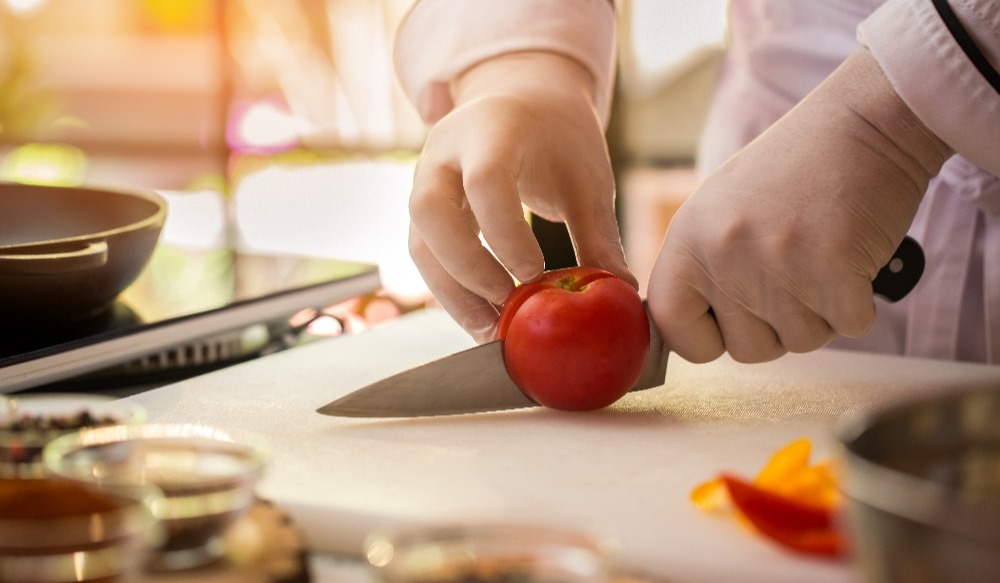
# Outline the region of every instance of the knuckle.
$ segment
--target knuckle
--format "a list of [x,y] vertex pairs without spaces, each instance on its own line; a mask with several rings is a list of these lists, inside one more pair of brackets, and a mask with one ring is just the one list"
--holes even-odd
[[813,351],[823,347],[833,338],[833,330],[826,320],[816,313],[802,307],[801,309],[783,319],[780,326],[775,325],[775,329],[778,333],[780,343],[791,353],[804,353]]
[[408,210],[412,221],[419,223],[423,223],[427,219],[433,216],[437,212],[435,211],[436,203],[433,189],[423,186],[416,186],[412,189],[408,204]]
[[463,172],[463,184],[466,192],[475,193],[490,188],[502,180],[512,180],[511,175],[499,165],[491,161],[487,160],[473,166],[467,169]]
[[775,330],[762,321],[756,323],[743,321],[738,325],[731,325],[723,331],[723,338],[726,345],[726,350],[734,361],[748,364],[764,362],[776,359],[786,353],[786,349]]
[[733,245],[740,245],[747,241],[755,239],[756,227],[746,217],[739,216],[731,218],[721,226],[718,236],[721,248],[727,248]]

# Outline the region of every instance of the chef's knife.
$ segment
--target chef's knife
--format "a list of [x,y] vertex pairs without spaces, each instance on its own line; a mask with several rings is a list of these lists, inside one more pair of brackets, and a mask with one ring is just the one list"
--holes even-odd
[[[503,341],[499,340],[477,346],[418,366],[381,380],[346,395],[318,409],[321,414],[345,417],[374,417],[385,418],[448,415],[516,409],[537,406],[517,388],[506,372],[502,353]],[[892,258],[873,281],[873,292],[894,303],[909,293],[919,280],[924,268],[924,256],[918,243],[907,236]],[[632,392],[664,385],[669,350],[650,317],[650,348],[645,366]]]

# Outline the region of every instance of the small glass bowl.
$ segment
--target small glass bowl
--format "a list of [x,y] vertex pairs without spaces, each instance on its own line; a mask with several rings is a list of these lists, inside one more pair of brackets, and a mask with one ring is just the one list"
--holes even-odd
[[539,525],[498,523],[494,524],[453,524],[403,530],[387,530],[375,533],[365,541],[365,554],[379,581],[386,583],[597,583],[607,581],[611,575],[613,552],[609,545],[597,538],[582,532]]
[[212,562],[223,555],[223,536],[227,528],[248,510],[254,500],[254,488],[262,475],[270,450],[262,440],[249,434],[200,425],[149,424],[138,426],[116,426],[88,429],[56,439],[44,449],[44,462],[49,471],[59,477],[104,487],[152,485],[162,491],[163,499],[152,507],[152,512],[165,529],[166,538],[148,564],[149,569],[166,571],[191,568]]
[[49,393],[9,397],[0,397],[0,478],[44,478],[47,473],[42,460],[42,452],[46,444],[59,437],[84,428],[108,425],[137,425],[146,422],[146,412],[141,406],[135,403],[98,395]]
[[149,510],[159,495],[155,489],[124,489],[113,492],[99,491],[85,485],[59,479],[9,479],[0,479],[0,581],[7,583],[66,583],[80,581],[109,581],[122,582],[139,581],[146,553],[159,542],[160,526]]

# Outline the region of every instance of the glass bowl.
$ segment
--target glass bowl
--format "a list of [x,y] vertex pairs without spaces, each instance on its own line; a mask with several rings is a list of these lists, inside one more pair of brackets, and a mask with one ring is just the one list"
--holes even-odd
[[138,581],[143,565],[145,553],[158,542],[158,523],[149,510],[159,494],[153,489],[131,489],[112,492],[95,490],[82,484],[60,479],[20,479],[0,478],[0,581],[7,583],[64,583],[80,581],[103,582]]
[[262,474],[269,454],[269,448],[262,440],[249,434],[200,425],[147,424],[139,426],[115,426],[87,429],[53,440],[44,450],[44,462],[49,471],[59,477],[104,487],[152,485],[162,491],[163,499],[152,507],[152,513],[162,524],[166,537],[149,563],[151,570],[179,570],[207,564],[223,556],[223,536],[228,527],[247,511],[254,501],[254,488]]
[[379,581],[386,583],[597,583],[609,580],[613,554],[610,546],[597,538],[582,532],[539,525],[498,523],[494,524],[456,524],[376,532],[365,541],[365,554]]
[[853,552],[865,582],[924,581],[974,583],[1000,581],[1000,388],[986,388],[925,397],[866,415],[845,417],[838,430],[846,463],[846,478],[842,486],[847,502],[847,520]]
[[146,412],[141,406],[135,403],[98,395],[49,393],[9,397],[0,397],[0,477],[43,478],[47,473],[42,460],[42,451],[46,444],[56,438],[88,427],[123,424],[138,425],[146,421]]

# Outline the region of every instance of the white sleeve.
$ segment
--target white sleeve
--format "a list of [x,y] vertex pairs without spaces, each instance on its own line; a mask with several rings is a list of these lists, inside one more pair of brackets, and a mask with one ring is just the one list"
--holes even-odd
[[595,105],[606,122],[609,114],[615,62],[615,15],[612,0],[420,0],[405,17],[396,34],[394,50],[394,65],[403,90],[426,122],[433,123],[450,111],[453,105],[449,90],[451,80],[479,62],[503,54],[527,51],[545,51],[558,53],[577,60],[587,68],[594,80]]
[[[967,159],[995,175],[1000,175],[1000,76],[997,65],[1000,61],[1000,3],[996,0],[888,0],[858,27],[858,38],[871,52],[900,96],[929,129]],[[973,45],[957,40],[953,31],[956,20]],[[954,18],[950,28],[945,19],[949,11]],[[980,52],[978,64],[969,53]]]

